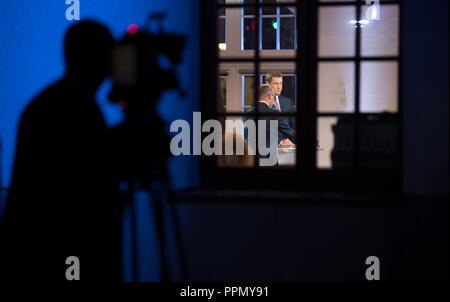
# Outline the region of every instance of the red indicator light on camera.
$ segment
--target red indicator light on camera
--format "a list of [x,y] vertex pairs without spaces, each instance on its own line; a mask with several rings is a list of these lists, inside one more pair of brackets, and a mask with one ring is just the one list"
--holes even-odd
[[139,30],[139,28],[137,24],[130,24],[127,29],[128,34],[136,34]]

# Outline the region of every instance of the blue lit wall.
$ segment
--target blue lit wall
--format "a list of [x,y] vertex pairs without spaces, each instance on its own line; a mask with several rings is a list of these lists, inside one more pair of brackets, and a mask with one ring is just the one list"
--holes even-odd
[[[56,1],[39,1],[28,0],[24,1],[3,1],[0,14],[0,137],[2,145],[1,162],[2,186],[7,187],[9,184],[14,155],[16,128],[20,114],[29,101],[41,90],[62,75],[64,70],[62,45],[64,33],[73,21],[67,21],[65,17],[66,6],[64,0]],[[150,12],[163,10],[169,12],[165,23],[167,31],[174,31],[186,35],[188,39],[183,64],[180,68],[179,76],[188,93],[187,99],[179,100],[177,94],[170,92],[166,93],[161,102],[161,113],[169,122],[177,118],[191,119],[193,108],[197,108],[198,93],[197,22],[197,1],[185,1],[179,0],[157,1],[135,0],[131,1],[107,0],[86,1],[80,0],[80,19],[91,18],[100,21],[109,27],[115,37],[120,38],[129,23],[143,23]],[[182,171],[195,171],[195,161],[191,158],[187,160],[174,159],[170,166],[178,173],[172,173],[174,185],[178,187],[187,187],[197,184],[197,175],[183,174]],[[106,99],[107,85],[103,85],[99,92],[98,100],[105,114],[105,118],[110,125],[120,118],[116,107],[108,104]],[[188,169],[182,169],[177,164],[190,165]]]
[[[0,10],[0,119],[1,167],[0,174],[2,187],[8,187],[14,158],[17,125],[21,113],[30,100],[44,88],[63,75],[64,70],[62,45],[64,34],[73,21],[66,20],[65,13],[68,6],[64,0],[25,0],[21,1],[3,1]],[[89,18],[102,22],[111,30],[115,38],[120,38],[129,23],[143,24],[150,12],[166,11],[168,15],[165,24],[165,30],[185,35],[188,39],[184,55],[184,62],[179,69],[179,79],[188,92],[186,99],[182,100],[173,92],[166,92],[161,100],[160,113],[169,123],[175,119],[182,118],[192,122],[192,111],[198,108],[198,1],[174,0],[159,1],[139,0],[88,0],[80,0],[80,14],[81,20]],[[192,158],[173,158],[170,163],[173,183],[176,189],[194,186],[198,183],[197,162]],[[98,100],[108,125],[112,125],[120,120],[120,111],[114,106],[107,103],[106,96],[109,87],[107,82],[99,89]],[[147,280],[157,279],[155,270],[147,269],[141,274]],[[140,221],[148,221],[149,212],[145,207]],[[4,199],[0,199],[0,219],[4,205]],[[148,244],[143,250],[154,250]],[[154,148],[158,147],[157,141]],[[152,264],[146,264],[148,268]]]

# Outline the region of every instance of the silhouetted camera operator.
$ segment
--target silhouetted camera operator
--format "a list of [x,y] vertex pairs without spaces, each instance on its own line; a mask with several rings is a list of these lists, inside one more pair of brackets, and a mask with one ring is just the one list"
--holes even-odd
[[96,90],[109,73],[111,53],[114,41],[107,28],[92,21],[81,21],[69,28],[65,36],[64,47],[66,70],[64,77],[41,92],[25,109],[20,120],[13,176],[5,212],[2,264],[1,274],[10,280],[42,281],[65,280],[66,257],[77,256],[80,260],[80,279],[98,281],[121,280],[120,247],[122,206],[117,189],[110,135],[99,109],[94,100]]

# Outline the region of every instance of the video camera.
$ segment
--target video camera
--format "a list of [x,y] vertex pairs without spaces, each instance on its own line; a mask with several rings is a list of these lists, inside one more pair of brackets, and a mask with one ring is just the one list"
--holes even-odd
[[[165,164],[170,155],[170,138],[166,135],[163,122],[158,115],[156,109],[156,103],[160,98],[162,90],[175,89],[183,96],[184,92],[179,86],[175,68],[182,60],[182,53],[185,41],[184,37],[165,33],[163,29],[162,22],[165,17],[165,13],[154,13],[149,16],[142,30],[135,24],[130,25],[127,30],[127,34],[116,44],[112,56],[112,75],[113,85],[109,95],[110,102],[117,103],[124,112],[125,118],[124,122],[113,130],[115,149],[121,157],[119,171],[121,179],[132,180],[139,180],[145,184],[155,180],[164,181],[168,178]],[[153,21],[159,28],[157,32],[153,33],[149,31]]]
[[[111,102],[119,102],[122,108],[127,112],[138,110],[141,112],[147,112],[160,97],[161,91],[169,89],[176,89],[183,95],[183,91],[179,86],[175,71],[175,66],[181,62],[185,40],[183,36],[164,33],[162,22],[166,16],[165,13],[152,13],[147,20],[142,31],[136,24],[132,24],[127,28],[127,33],[117,44],[113,52],[112,67],[113,88],[109,96]],[[155,34],[149,31],[152,22],[156,22],[159,28],[158,32]],[[159,61],[163,59],[169,63],[169,68],[162,66]]]

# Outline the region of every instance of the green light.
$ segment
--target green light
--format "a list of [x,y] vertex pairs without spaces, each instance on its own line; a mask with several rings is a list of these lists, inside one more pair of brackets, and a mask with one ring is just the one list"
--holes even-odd
[[277,30],[277,22],[274,20],[272,23],[272,27],[276,30]]

